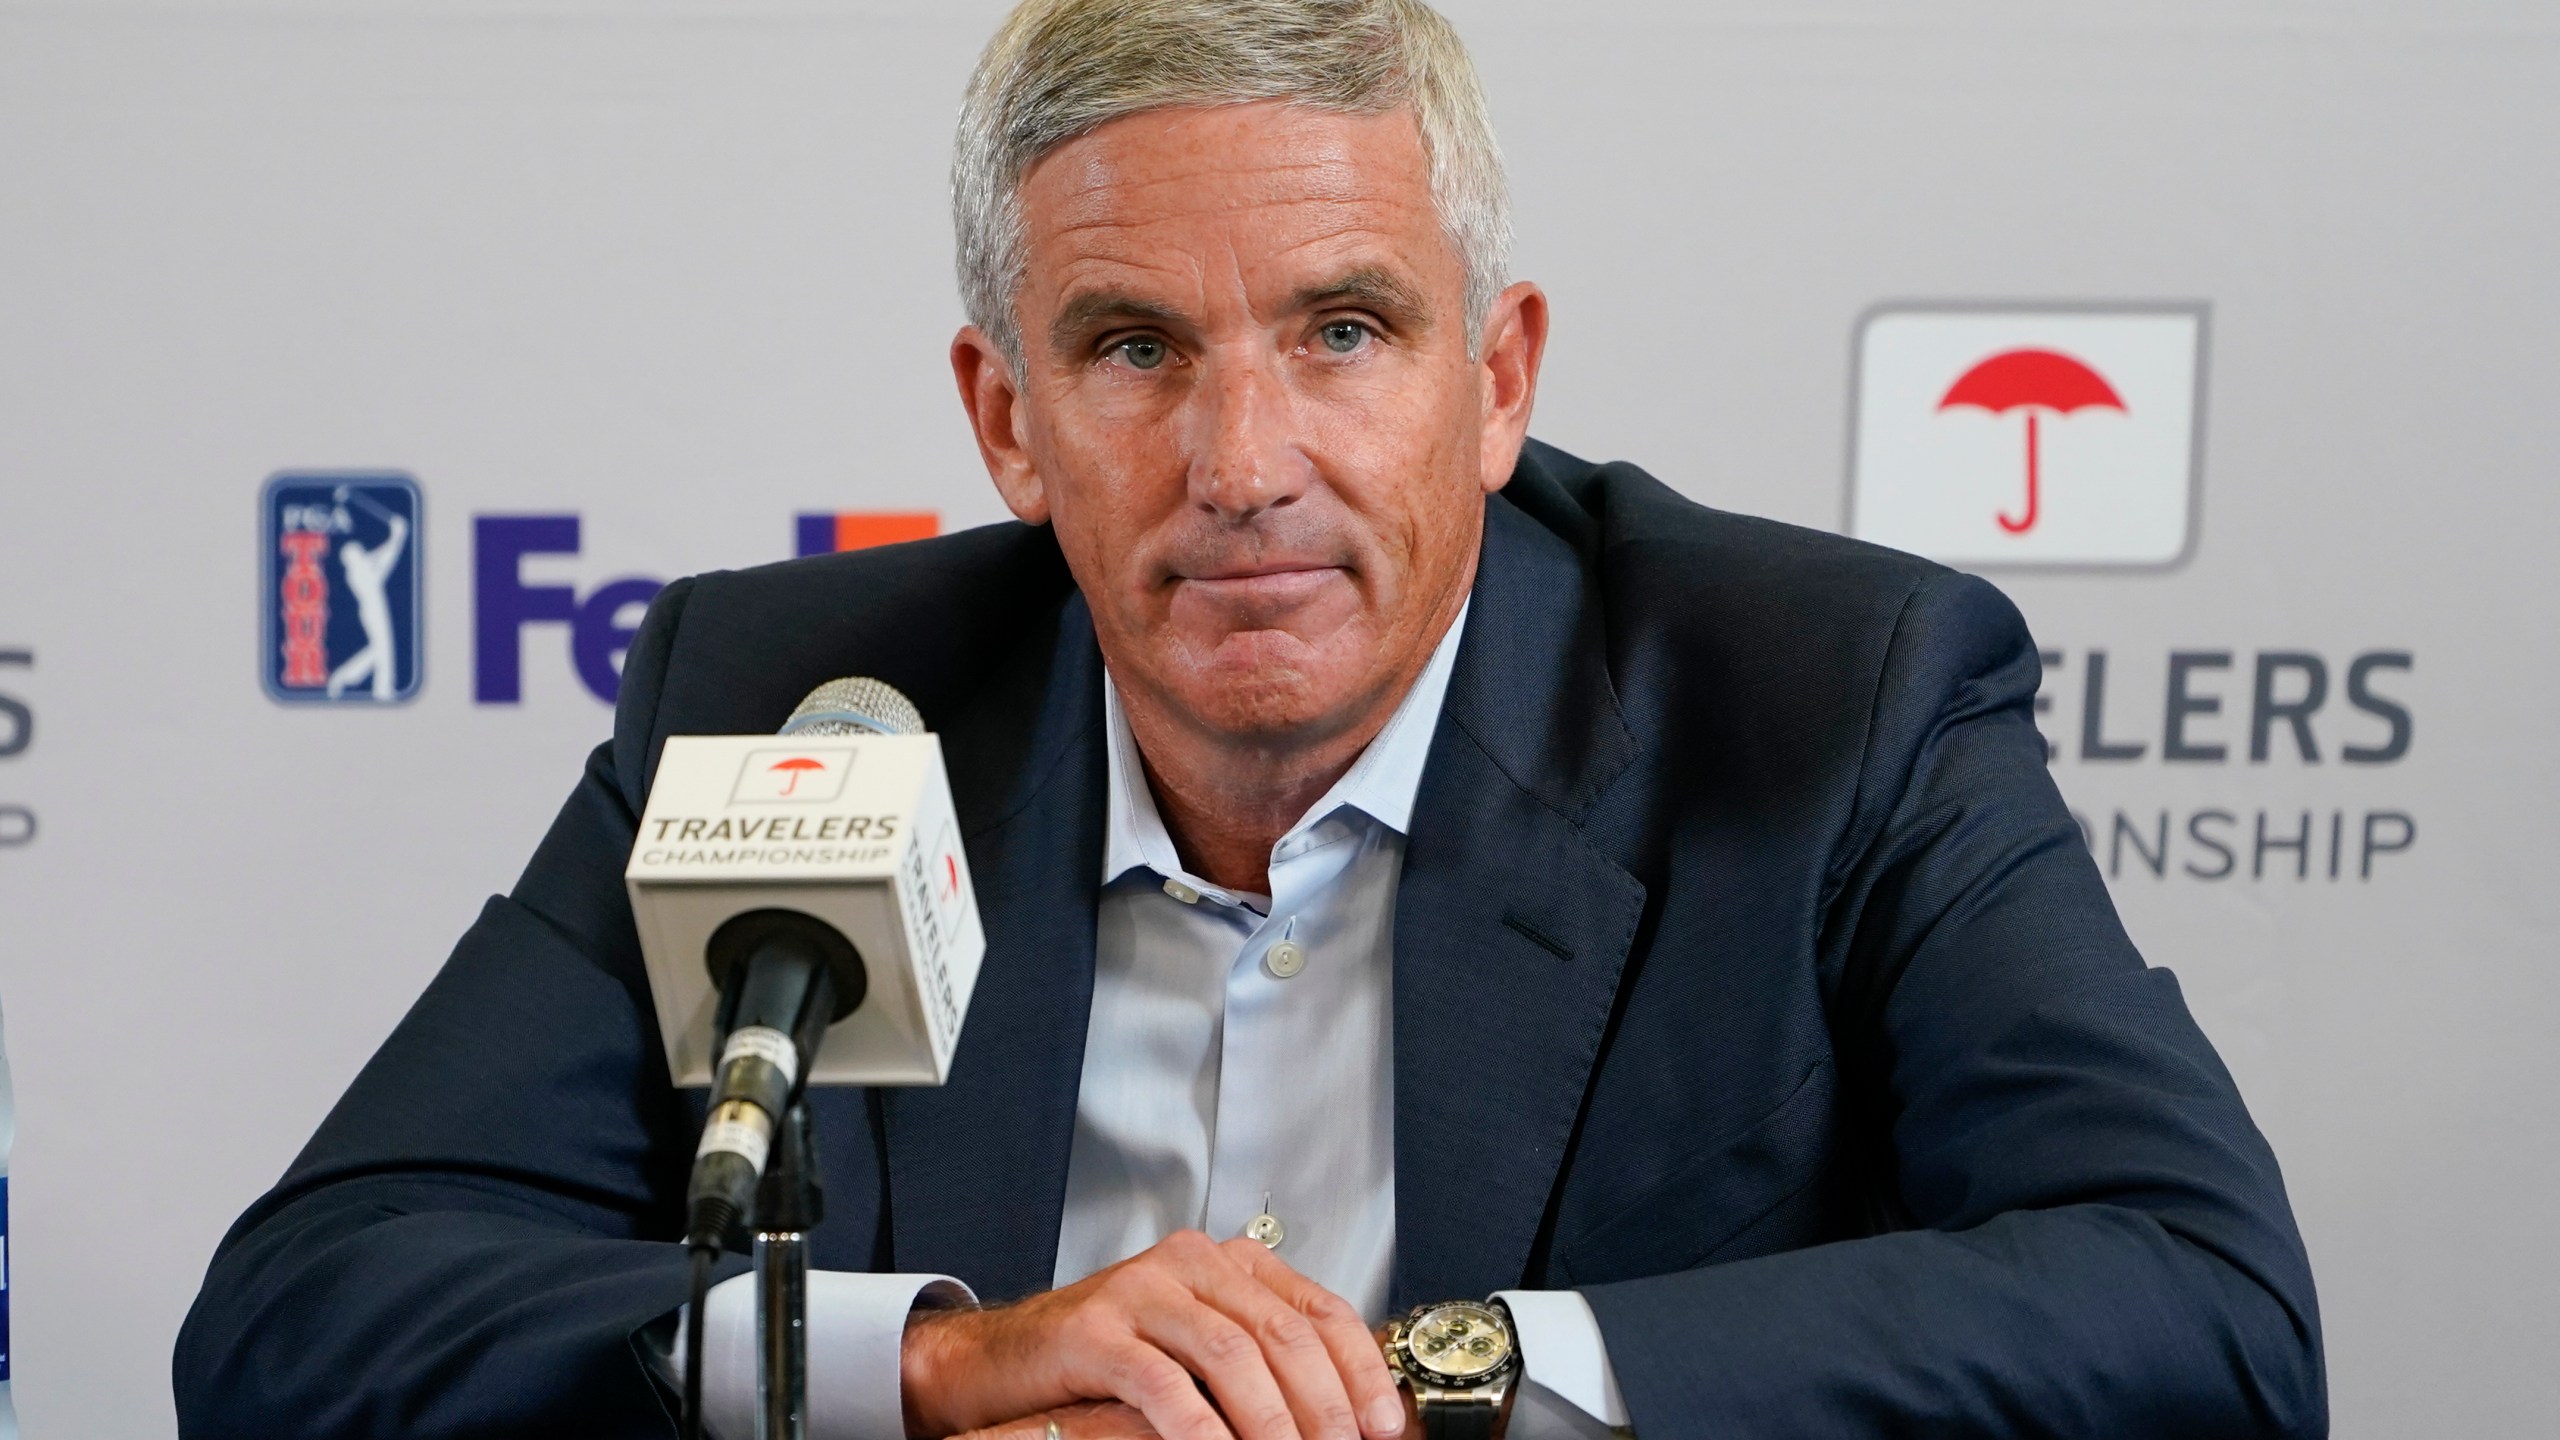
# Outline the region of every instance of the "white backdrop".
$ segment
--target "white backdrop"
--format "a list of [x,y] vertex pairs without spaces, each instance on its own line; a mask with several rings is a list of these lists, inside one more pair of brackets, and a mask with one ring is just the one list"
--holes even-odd
[[[169,1435],[168,1347],[221,1230],[279,1172],[490,891],[507,887],[609,717],[578,681],[559,625],[526,629],[520,704],[475,704],[475,516],[578,514],[582,553],[526,561],[527,582],[597,584],[785,557],[800,512],[935,509],[946,527],[997,519],[940,358],[955,323],[942,177],[955,96],[998,5],[797,0],[96,0],[0,4],[0,970],[21,1121],[12,1172],[18,1403],[37,1440]],[[1888,302],[2182,304],[2207,307],[2197,541],[2175,570],[2002,574],[2059,662],[2048,685],[2057,770],[2148,956],[2177,970],[2283,1159],[2321,1285],[2338,1434],[2352,1437],[2535,1434],[2560,1404],[2560,1258],[2542,1211],[2559,1182],[2554,765],[2560,634],[2550,615],[2560,317],[2560,10],[2531,0],[2172,0],[2091,6],[2039,0],[1579,0],[1573,6],[1449,1],[1488,78],[1519,201],[1519,272],[1549,285],[1558,316],[1537,433],[1588,456],[1630,458],[1709,503],[1824,527],[1843,524],[1858,320]],[[278,706],[262,690],[260,485],[277,470],[407,472],[424,495],[425,684],[405,706]],[[2331,689],[2308,764],[2280,725],[2268,760],[2248,759],[2255,656],[2316,654]],[[2387,728],[2346,698],[2356,656],[2406,653],[2367,678],[2410,722],[2398,759],[2343,763]],[[2229,652],[2228,668],[2187,661],[2187,742],[2225,744],[2224,760],[2164,760],[2172,652]],[[2082,758],[2090,652],[2107,655],[2101,742],[2145,745],[2140,760]]]

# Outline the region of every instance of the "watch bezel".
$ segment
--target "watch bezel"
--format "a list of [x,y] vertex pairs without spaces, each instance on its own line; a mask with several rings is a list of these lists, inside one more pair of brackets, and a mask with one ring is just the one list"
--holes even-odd
[[[1417,1379],[1447,1390],[1474,1390],[1500,1383],[1516,1372],[1520,1363],[1516,1331],[1506,1308],[1495,1302],[1453,1300],[1419,1306],[1395,1324],[1392,1333],[1399,1364]],[[1415,1351],[1411,1341],[1415,1331],[1427,1317],[1448,1310],[1463,1310],[1488,1318],[1503,1336],[1506,1352],[1503,1358],[1492,1366],[1471,1374],[1455,1374],[1439,1369]]]

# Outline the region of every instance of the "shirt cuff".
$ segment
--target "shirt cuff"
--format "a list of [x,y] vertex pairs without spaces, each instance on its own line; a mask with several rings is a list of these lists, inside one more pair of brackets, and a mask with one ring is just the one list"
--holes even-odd
[[1581,1440],[1628,1427],[1630,1421],[1595,1314],[1579,1292],[1515,1290],[1495,1294],[1509,1310],[1522,1362],[1522,1386],[1507,1430],[1508,1440]]
[[[808,1275],[809,1440],[906,1440],[900,1367],[905,1326],[913,1312],[975,1303],[973,1292],[954,1278],[939,1275],[814,1271]],[[714,1285],[707,1297],[702,1407],[705,1432],[722,1440],[744,1440],[756,1432],[756,1331],[754,1277],[750,1272]],[[674,1387],[681,1393],[688,1314],[681,1312],[667,1367]]]

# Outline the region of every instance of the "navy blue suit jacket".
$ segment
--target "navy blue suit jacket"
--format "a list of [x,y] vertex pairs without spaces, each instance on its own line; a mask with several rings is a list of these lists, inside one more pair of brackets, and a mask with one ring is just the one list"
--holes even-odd
[[[2169,975],[2136,955],[2051,781],[2031,711],[2039,660],[2018,614],[1991,586],[1902,554],[1696,506],[1629,466],[1593,466],[1534,443],[1486,514],[1480,580],[1413,816],[1395,928],[1397,1304],[1531,1285],[1585,1292],[1644,1440],[1832,1435],[2204,1436],[2325,1433],[2325,1394],[2312,1281],[2271,1154]],[[907,692],[942,733],[990,944],[947,1088],[815,1095],[830,1214],[815,1243],[820,1266],[956,1273],[990,1298],[1044,1289],[1051,1278],[1086,1029],[1104,818],[1101,668],[1088,612],[1046,530],[1001,525],[916,544],[700,577],[669,587],[629,653],[616,725],[511,896],[495,899],[284,1178],[222,1242],[174,1357],[186,1436],[664,1436],[671,1425],[632,1336],[684,1299],[679,1212],[701,1101],[669,1086],[620,873],[665,735],[770,732],[806,689],[839,674],[876,674]],[[1428,1077],[1486,1077],[1461,1097]]]

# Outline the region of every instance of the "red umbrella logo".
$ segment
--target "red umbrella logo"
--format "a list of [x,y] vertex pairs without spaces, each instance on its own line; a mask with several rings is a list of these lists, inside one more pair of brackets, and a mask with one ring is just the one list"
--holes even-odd
[[822,771],[825,767],[824,762],[804,757],[793,757],[779,761],[768,767],[770,771],[787,773],[787,782],[779,794],[787,797],[794,793],[799,779],[809,772]]
[[1951,386],[1937,408],[1942,411],[1961,406],[1974,406],[1996,415],[2012,409],[2025,409],[2026,453],[2026,498],[2024,515],[2014,518],[2004,512],[1995,516],[2004,530],[2021,535],[2035,526],[2040,514],[2039,409],[2065,415],[2082,408],[2127,409],[2103,376],[2076,359],[2052,350],[2027,348],[2001,352],[1972,366]]

